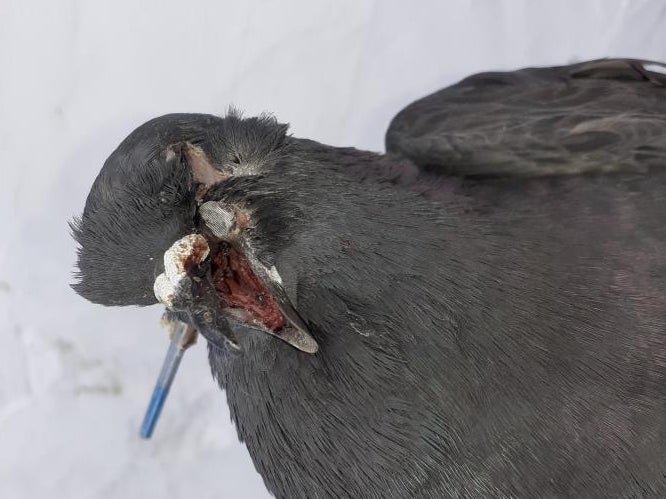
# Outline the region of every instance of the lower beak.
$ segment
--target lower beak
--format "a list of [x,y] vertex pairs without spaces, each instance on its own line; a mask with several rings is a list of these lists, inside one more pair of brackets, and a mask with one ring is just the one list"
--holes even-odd
[[272,280],[263,278],[262,280],[277,302],[278,306],[284,317],[286,322],[285,326],[274,332],[268,331],[271,334],[281,339],[297,349],[307,353],[313,354],[318,351],[318,345],[292,304],[283,288]]

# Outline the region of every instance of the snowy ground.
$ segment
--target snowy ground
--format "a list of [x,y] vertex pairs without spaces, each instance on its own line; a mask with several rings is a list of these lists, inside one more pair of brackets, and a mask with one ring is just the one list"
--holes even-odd
[[0,0],[0,214],[0,397],[0,498],[268,497],[245,449],[237,442],[224,399],[210,377],[202,344],[187,354],[153,441],[141,441],[136,434],[168,341],[158,325],[159,308],[111,310],[85,303],[68,288],[76,249],[68,233],[67,221],[82,209],[88,189],[107,155],[135,126],[157,115],[176,111],[223,112],[231,102],[250,113],[269,110],[292,125],[292,133],[326,142],[382,150],[384,131],[392,115],[408,102],[475,71],[561,63],[610,55],[666,60],[666,4],[661,0],[531,1],[329,1],[141,2],[118,0],[112,2]]

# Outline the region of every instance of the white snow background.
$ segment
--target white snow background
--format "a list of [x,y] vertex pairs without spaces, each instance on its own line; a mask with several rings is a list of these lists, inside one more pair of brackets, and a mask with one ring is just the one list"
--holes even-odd
[[290,125],[293,134],[331,144],[383,150],[383,135],[391,117],[411,101],[477,71],[563,63],[606,56],[626,56],[666,60],[666,4],[663,0],[345,1],[166,1],[0,0],[0,325],[0,498],[262,498],[268,495],[243,446],[238,443],[223,396],[210,377],[203,342],[187,353],[152,441],[139,440],[138,429],[167,346],[166,334],[159,326],[160,307],[112,309],[86,303],[69,288],[76,250],[66,222],[82,210],[86,195],[105,159],[126,135],[147,119],[169,112],[223,113],[232,102],[251,115],[268,109]]

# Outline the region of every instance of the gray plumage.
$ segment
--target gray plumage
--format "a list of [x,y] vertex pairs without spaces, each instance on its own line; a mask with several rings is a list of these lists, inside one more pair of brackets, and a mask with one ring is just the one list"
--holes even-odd
[[468,77],[457,84],[414,102],[398,114],[391,123],[386,137],[387,151],[406,155],[422,167],[469,177],[512,176],[623,172],[645,172],[654,167],[662,168],[666,162],[664,130],[666,75],[647,70],[645,65],[666,68],[663,64],[624,59],[610,59],[552,68],[532,68],[511,72],[482,73]]
[[[233,420],[268,488],[277,497],[662,497],[666,495],[666,166],[666,122],[664,77],[644,69],[640,61],[597,61],[583,65],[473,77],[408,107],[393,122],[387,136],[388,156],[347,148],[337,148],[286,135],[286,127],[267,117],[244,119],[238,116],[170,115],[152,120],[132,133],[109,158],[94,185],[74,234],[80,243],[78,293],[101,304],[148,304],[163,252],[180,236],[203,229],[196,211],[201,202],[214,201],[248,211],[250,223],[241,238],[264,266],[278,269],[282,288],[320,347],[315,355],[301,352],[273,336],[228,322],[211,293],[211,268],[202,267],[193,281],[199,302],[186,304],[174,313],[197,326],[208,339],[211,370],[226,394]],[[187,154],[168,155],[174,144],[196,145],[225,177],[198,198]],[[234,349],[217,340],[234,329]]]

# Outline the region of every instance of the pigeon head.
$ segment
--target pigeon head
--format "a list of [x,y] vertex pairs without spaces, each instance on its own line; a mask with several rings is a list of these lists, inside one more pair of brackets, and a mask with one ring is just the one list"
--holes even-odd
[[216,341],[206,330],[217,330],[229,337],[231,329],[221,319],[274,334],[302,350],[313,352],[317,347],[291,303],[283,281],[275,265],[283,257],[294,265],[285,266],[292,272],[298,257],[286,251],[306,224],[307,212],[291,187],[299,179],[303,184],[303,161],[287,161],[288,152],[295,146],[286,133],[288,127],[267,116],[244,119],[233,110],[225,117],[191,114],[173,114],[154,119],[139,127],[125,139],[106,161],[89,194],[83,214],[72,224],[74,236],[80,245],[78,256],[78,281],[72,287],[89,301],[106,305],[149,305],[161,301],[180,319],[195,324],[209,340]]

